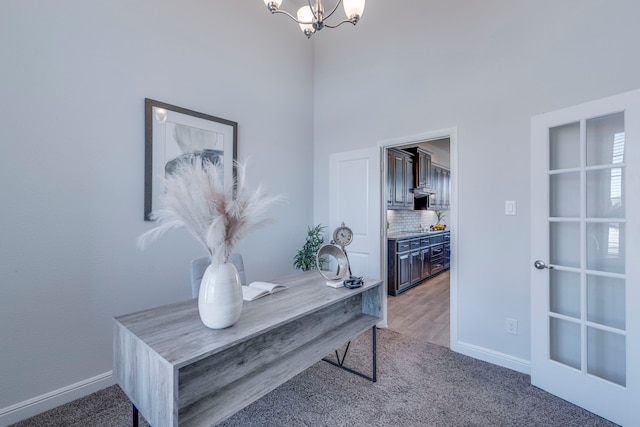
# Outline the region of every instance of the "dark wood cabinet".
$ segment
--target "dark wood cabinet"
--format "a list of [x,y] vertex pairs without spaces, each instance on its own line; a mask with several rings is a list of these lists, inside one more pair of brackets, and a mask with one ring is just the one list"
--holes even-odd
[[442,209],[442,173],[443,169],[441,167],[433,165],[433,173],[434,189],[435,193],[431,199],[430,208],[437,210]]
[[432,164],[432,168],[433,188],[435,193],[430,204],[430,209],[437,210],[448,210],[450,207],[450,170],[442,166]]
[[406,158],[400,155],[394,154],[394,173],[393,182],[394,190],[393,205],[399,207],[403,207],[405,203],[406,197],[405,191],[406,187],[406,165],[405,167]]
[[406,253],[396,255],[395,260],[397,267],[397,272],[396,287],[399,289],[405,289],[411,285],[411,258],[409,252],[404,252]]
[[404,150],[413,155],[413,186],[423,189],[432,189],[432,162],[430,153],[419,147],[413,147]]
[[388,149],[387,162],[387,209],[413,209],[413,194],[411,190],[413,187],[413,159],[410,154],[400,150]]
[[420,260],[422,272],[421,279],[426,279],[431,275],[429,238],[421,238],[421,243]]
[[433,233],[400,239],[388,239],[387,277],[388,289],[388,294],[395,296],[431,277],[449,268],[450,256],[449,237],[450,233],[448,232]]
[[451,253],[450,248],[450,233],[445,233],[444,238],[444,268],[449,270],[450,266]]
[[[414,239],[399,240],[391,239],[388,242],[388,293],[391,295],[396,295],[412,286],[416,280],[416,274],[421,274],[419,267],[420,250],[412,249],[412,243]],[[417,241],[419,247],[419,238]]]
[[440,233],[432,237],[430,244],[430,271],[431,275],[437,274],[445,269],[445,253],[444,249],[445,235],[449,235],[448,231],[443,233]]
[[422,267],[421,252],[418,248],[418,250],[411,252],[411,284],[414,284],[422,280]]
[[448,169],[443,169],[443,187],[442,191],[443,195],[443,209],[445,210],[449,210],[450,208],[450,170]]
[[432,245],[430,249],[430,257],[431,273],[434,274],[441,272],[445,269],[444,244],[438,244],[436,245]]

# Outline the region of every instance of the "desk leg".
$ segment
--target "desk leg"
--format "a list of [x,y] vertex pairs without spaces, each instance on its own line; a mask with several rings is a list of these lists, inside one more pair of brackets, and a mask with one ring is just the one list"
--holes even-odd
[[138,427],[139,419],[139,415],[138,410],[136,406],[132,404],[132,423],[133,427]]
[[377,340],[376,336],[377,332],[377,327],[374,325],[372,328],[372,372],[372,382],[376,382],[377,380]]
[[368,376],[358,371],[348,367],[344,366],[344,361],[350,346],[350,342],[348,343],[342,358],[341,360],[337,349],[336,354],[337,362],[326,358],[323,358],[322,360],[342,369],[366,379],[376,383],[377,379],[377,351],[376,328],[375,324],[372,328],[372,376]]

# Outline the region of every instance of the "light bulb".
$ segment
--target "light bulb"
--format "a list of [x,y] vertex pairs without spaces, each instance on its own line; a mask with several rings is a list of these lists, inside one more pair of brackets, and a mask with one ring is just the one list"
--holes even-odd
[[307,5],[300,8],[297,12],[297,18],[300,23],[299,24],[302,31],[308,36],[315,31],[313,24],[314,18],[311,8]]
[[365,4],[365,0],[343,0],[343,4],[345,13],[348,19],[354,19],[357,21],[361,17],[364,10]]
[[270,3],[274,5],[277,10],[280,6],[282,2],[282,0],[264,0],[265,5],[268,7],[269,7]]

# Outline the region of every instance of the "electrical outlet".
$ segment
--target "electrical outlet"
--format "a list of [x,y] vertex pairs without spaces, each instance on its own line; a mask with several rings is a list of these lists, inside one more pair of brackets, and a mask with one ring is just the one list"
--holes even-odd
[[506,318],[506,332],[510,334],[517,335],[518,333],[518,323],[516,319]]

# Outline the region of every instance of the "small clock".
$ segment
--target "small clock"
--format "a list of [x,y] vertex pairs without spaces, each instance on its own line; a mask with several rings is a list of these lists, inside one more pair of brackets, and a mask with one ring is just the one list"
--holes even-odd
[[343,247],[348,245],[352,242],[353,238],[353,231],[342,222],[341,226],[335,229],[333,235],[333,241],[337,244]]

